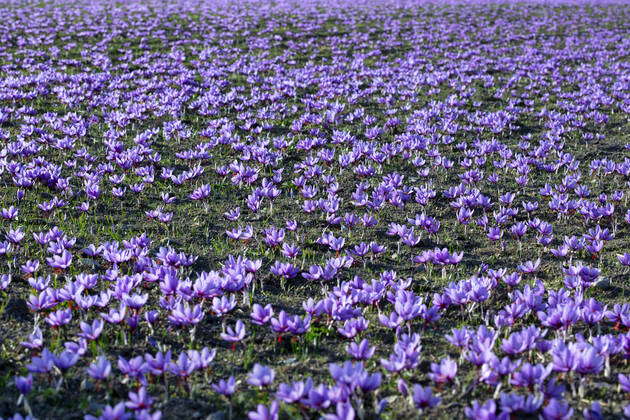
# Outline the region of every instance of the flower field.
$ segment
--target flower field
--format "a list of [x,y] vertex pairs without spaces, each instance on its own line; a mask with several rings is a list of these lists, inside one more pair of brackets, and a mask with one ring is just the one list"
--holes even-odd
[[130,0],[0,0],[0,419],[305,419],[352,420],[416,418],[473,419],[605,419],[630,417],[630,3],[623,1],[542,1],[304,0]]

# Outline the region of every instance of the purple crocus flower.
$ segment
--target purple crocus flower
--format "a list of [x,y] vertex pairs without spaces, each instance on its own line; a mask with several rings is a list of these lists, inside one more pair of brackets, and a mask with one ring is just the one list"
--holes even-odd
[[189,198],[192,200],[202,200],[206,198],[210,195],[211,189],[209,185],[208,184],[204,184],[196,189],[190,194]]
[[61,253],[52,257],[46,258],[48,265],[54,269],[63,270],[67,269],[72,263],[72,254],[64,249]]
[[126,407],[130,409],[135,411],[139,411],[147,409],[151,407],[153,403],[153,400],[147,392],[146,388],[143,386],[136,392],[131,391],[128,395],[129,400],[125,404]]
[[530,274],[535,273],[538,269],[540,265],[541,261],[539,257],[537,260],[533,261],[527,261],[524,263],[518,266],[519,271],[520,271],[525,274]]
[[87,370],[88,374],[93,378],[97,380],[105,380],[110,375],[111,371],[111,365],[105,356],[102,355],[98,357],[96,361],[89,366]]
[[267,323],[272,317],[274,312],[270,303],[263,307],[258,304],[253,304],[252,311],[250,315],[252,322],[258,325],[263,325]]
[[496,404],[493,400],[489,400],[482,404],[475,400],[472,404],[472,407],[465,407],[465,414],[469,419],[476,420],[506,420],[510,417],[508,413],[503,413],[497,416],[496,413]]
[[167,371],[168,367],[171,363],[171,352],[170,350],[165,353],[161,352],[157,352],[154,357],[153,355],[146,353],[144,359],[146,364],[146,368],[151,374],[156,375],[163,375]]
[[417,409],[422,410],[435,407],[441,402],[440,398],[433,395],[432,389],[429,387],[423,387],[420,385],[416,384],[413,386],[413,390],[412,399],[414,404]]
[[520,370],[513,373],[510,383],[515,386],[529,388],[533,387],[542,383],[546,377],[550,374],[553,367],[551,364],[547,366],[539,365],[533,365],[526,363],[521,366]]
[[590,407],[586,408],[582,411],[584,419],[587,420],[603,420],[604,416],[602,412],[601,404],[596,401],[592,403]]
[[126,420],[131,418],[130,414],[126,412],[126,407],[124,402],[121,402],[113,407],[109,405],[105,406],[100,416],[96,417],[91,415],[86,415],[84,420]]
[[575,369],[577,372],[583,375],[592,374],[596,374],[600,373],[603,369],[604,365],[604,358],[599,355],[594,347],[589,347],[589,348],[581,350],[577,352],[577,365]]
[[191,306],[185,302],[180,302],[172,311],[168,318],[174,325],[181,326],[194,325],[199,323],[204,318],[204,314],[202,310],[201,305],[195,305]]
[[355,420],[355,413],[354,409],[350,403],[345,403],[339,402],[336,406],[336,412],[333,414],[325,414],[322,418],[326,420]]
[[623,265],[627,267],[630,267],[630,253],[626,253],[622,254],[617,254],[617,258],[619,262]]
[[53,362],[56,367],[62,371],[66,371],[77,363],[80,357],[81,356],[77,353],[67,350],[62,352],[58,355],[53,355]]
[[27,394],[31,391],[33,383],[33,377],[30,373],[26,376],[15,376],[14,380],[15,384],[15,385],[20,393],[20,394],[25,395]]
[[12,276],[7,274],[4,274],[0,275],[0,290],[6,290],[10,284],[12,280]]
[[307,406],[319,410],[327,408],[331,405],[330,389],[324,385],[319,385],[311,388],[308,394],[308,398],[302,401]]
[[52,353],[45,347],[42,351],[41,356],[31,358],[31,364],[27,365],[27,369],[31,372],[36,373],[48,373],[53,368],[54,364],[54,357]]
[[501,401],[501,409],[502,413],[519,413],[532,414],[538,411],[544,402],[542,395],[531,395],[527,396],[511,393],[509,394],[501,393],[500,399]]
[[312,380],[309,378],[306,382],[300,381],[289,384],[283,383],[280,384],[276,393],[276,398],[277,398],[287,403],[291,404],[299,401],[306,397],[312,387]]
[[264,387],[270,385],[273,381],[275,377],[275,372],[271,368],[259,364],[255,364],[253,368],[248,377],[247,382],[251,385],[257,387]]
[[572,418],[573,413],[573,409],[565,401],[554,398],[549,401],[549,403],[543,408],[542,417],[546,420],[567,420]]
[[6,235],[6,239],[13,244],[18,245],[19,245],[22,240],[23,240],[25,236],[25,233],[20,226],[16,229],[10,228],[7,233]]
[[278,401],[273,401],[269,407],[262,404],[258,404],[256,411],[252,411],[248,412],[248,418],[251,420],[277,420],[279,411],[279,405]]
[[37,271],[40,265],[40,264],[39,260],[28,260],[20,267],[21,271],[26,275],[31,275]]
[[122,357],[118,357],[118,368],[123,374],[136,379],[142,379],[144,375],[148,370],[147,364],[145,362],[143,356],[138,356],[128,360]]
[[428,376],[435,382],[439,384],[446,383],[452,381],[455,377],[457,373],[457,363],[453,360],[449,358],[446,358],[441,360],[439,364],[435,363],[431,363],[431,372]]
[[172,374],[178,377],[183,378],[187,378],[191,375],[200,367],[196,359],[195,353],[187,352],[181,352],[176,361],[170,362],[168,366],[168,371]]
[[212,309],[215,313],[219,317],[224,315],[232,310],[236,305],[236,301],[233,295],[229,297],[229,298],[225,296],[213,298],[212,305]]
[[233,343],[236,343],[244,339],[246,333],[244,324],[241,320],[237,320],[234,328],[228,326],[225,333],[221,333],[220,336],[223,340]]
[[90,324],[83,322],[80,323],[81,333],[79,333],[79,336],[88,340],[96,340],[100,335],[103,329],[104,325],[103,320],[97,319]]
[[236,392],[237,385],[236,380],[232,375],[226,380],[222,379],[217,383],[212,385],[213,390],[218,393],[227,397],[229,397]]
[[368,360],[374,355],[376,348],[375,346],[370,346],[368,339],[364,339],[359,343],[353,342],[346,346],[346,351],[356,360]]
[[40,348],[43,344],[43,335],[41,330],[39,327],[35,327],[33,333],[29,336],[27,340],[21,343],[21,345],[32,350]]
[[72,311],[69,309],[61,309],[51,313],[47,316],[46,321],[51,327],[56,328],[60,327],[67,324],[71,321],[72,317]]

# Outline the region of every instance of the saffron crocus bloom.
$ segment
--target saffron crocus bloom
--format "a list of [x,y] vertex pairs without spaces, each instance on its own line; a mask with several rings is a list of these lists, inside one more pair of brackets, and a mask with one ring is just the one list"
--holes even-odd
[[51,327],[56,328],[67,324],[71,321],[72,317],[72,312],[70,309],[60,310],[50,313],[46,319],[46,321]]
[[195,351],[195,356],[193,357],[198,366],[199,369],[205,369],[209,367],[213,361],[216,355],[216,349],[212,349],[205,347],[199,351]]
[[62,371],[66,371],[67,370],[78,362],[80,355],[71,351],[65,351],[61,352],[58,356],[53,354],[53,362],[56,367]]
[[581,350],[577,352],[577,366],[575,370],[579,373],[583,375],[590,374],[597,374],[601,372],[604,366],[604,358],[599,355],[594,347],[589,347],[589,348]]
[[172,362],[168,365],[168,371],[172,374],[181,378],[186,378],[193,374],[196,369],[200,368],[194,357],[194,353],[190,355],[190,351],[188,352],[182,352],[176,361]]
[[264,240],[267,245],[271,247],[275,247],[279,245],[284,241],[285,235],[285,230],[281,228],[277,230],[274,226],[270,228],[264,230],[265,237]]
[[452,334],[444,336],[448,342],[454,346],[461,348],[465,348],[471,340],[471,334],[467,329],[463,328],[461,329],[451,329]]
[[107,314],[101,313],[101,317],[109,323],[114,324],[119,324],[124,321],[126,312],[126,307],[123,303],[118,309],[111,308]]
[[213,298],[212,305],[212,309],[216,315],[220,317],[231,311],[236,305],[236,301],[233,295],[228,298],[226,296],[218,297]]
[[104,380],[110,375],[111,371],[111,365],[105,356],[102,355],[97,358],[97,360],[88,367],[87,371],[89,375],[93,378],[97,380]]
[[80,322],[80,327],[82,331],[79,335],[87,340],[96,340],[100,335],[103,329],[104,325],[103,321],[99,319],[95,319],[92,324],[84,322]]
[[221,333],[220,336],[223,340],[234,343],[241,341],[245,336],[246,332],[244,324],[241,320],[237,320],[234,328],[228,326],[225,333]]
[[620,263],[625,266],[630,267],[630,253],[625,253],[623,254],[617,254],[617,258]]
[[338,328],[337,331],[342,335],[347,338],[353,338],[359,333],[367,329],[369,322],[365,318],[361,317],[359,318],[355,318],[347,320],[342,327]]
[[64,249],[61,254],[52,256],[54,257],[45,258],[49,266],[55,269],[63,270],[69,267],[72,263],[72,254]]
[[190,194],[189,198],[192,200],[201,200],[208,197],[210,195],[211,189],[209,185],[205,184],[196,189]]
[[1,217],[7,220],[11,220],[15,219],[18,215],[19,212],[18,209],[13,206],[8,207],[10,208],[3,208],[0,212],[0,217]]
[[544,380],[551,372],[553,367],[551,364],[546,367],[540,364],[534,365],[527,363],[522,365],[520,370],[513,373],[511,380],[511,384],[518,387],[524,387],[529,388],[541,384]]
[[294,265],[290,263],[283,263],[277,260],[270,269],[271,273],[277,276],[282,277],[289,279],[296,277],[299,272],[299,268]]
[[465,407],[465,414],[469,419],[476,420],[495,420],[499,418],[502,420],[506,420],[509,418],[509,414],[506,412],[504,416],[498,417],[496,415],[496,404],[493,400],[489,400],[482,404],[475,400],[472,404],[472,407]]
[[503,233],[500,227],[491,227],[488,231],[487,236],[490,240],[495,241],[496,241],[502,238]]
[[184,326],[197,324],[203,319],[204,315],[200,304],[191,306],[185,302],[180,302],[172,311],[168,318],[174,325],[179,326]]
[[253,304],[252,311],[250,315],[252,322],[258,325],[262,325],[266,324],[270,320],[274,313],[271,304],[267,304],[264,308],[259,304]]
[[277,398],[289,404],[297,402],[301,400],[307,396],[309,392],[312,387],[312,380],[309,378],[306,382],[300,381],[289,384],[283,383],[280,384],[276,393],[276,398]]
[[10,228],[6,235],[6,239],[10,242],[17,245],[23,240],[25,236],[25,233],[20,226],[16,229]]
[[284,243],[282,247],[282,251],[281,252],[285,257],[290,258],[294,258],[298,257],[301,253],[301,250],[299,246],[291,244],[285,243]]
[[432,260],[433,264],[444,265],[455,265],[462,261],[463,256],[463,252],[457,253],[451,253],[445,248],[441,249],[437,248],[434,251],[434,256]]
[[26,376],[16,376],[14,379],[15,385],[20,393],[23,395],[27,394],[31,391],[33,383],[33,377],[30,373]]
[[240,209],[241,208],[237,207],[235,208],[224,213],[223,212],[223,216],[227,219],[231,221],[235,221],[239,219],[240,215]]
[[543,409],[542,417],[546,420],[567,420],[571,418],[573,414],[573,410],[565,401],[554,398],[549,401],[549,402]]
[[539,257],[537,260],[533,261],[527,261],[524,263],[518,266],[518,270],[525,274],[528,274],[535,273],[538,269],[539,268],[541,261]]
[[22,272],[26,275],[31,275],[37,271],[39,267],[40,263],[39,260],[31,260],[27,261],[20,267]]
[[288,328],[289,332],[295,335],[300,335],[305,333],[309,330],[311,318],[309,314],[303,317],[303,318],[298,315],[295,315],[287,320]]
[[570,347],[562,344],[552,349],[552,356],[553,362],[552,364],[554,371],[561,372],[567,372],[573,370],[577,367],[577,358],[573,348]]
[[84,420],[125,420],[130,418],[129,414],[126,411],[124,402],[121,402],[113,407],[109,405],[105,406],[100,416],[96,417],[91,415],[86,415]]
[[154,357],[153,355],[146,353],[144,359],[146,363],[146,368],[151,374],[156,375],[163,375],[166,371],[171,362],[171,352],[170,350],[165,353],[157,352]]
[[122,357],[119,357],[118,362],[118,367],[121,372],[125,375],[130,377],[139,379],[143,378],[145,373],[148,372],[148,367],[144,360],[143,356],[138,356],[128,360]]
[[258,404],[256,411],[250,411],[248,414],[248,418],[251,420],[277,420],[279,411],[279,405],[278,401],[273,401],[269,407],[262,404]]
[[247,381],[250,385],[258,387],[262,387],[270,385],[273,381],[275,377],[275,372],[271,368],[259,364],[255,364],[253,368],[248,377]]
[[381,373],[379,372],[372,374],[368,374],[367,372],[360,376],[357,382],[358,387],[364,392],[370,392],[375,390],[380,387],[382,379]]
[[446,383],[451,381],[455,378],[457,371],[457,363],[453,360],[449,358],[446,358],[441,360],[439,364],[435,363],[431,363],[431,372],[428,376],[435,382],[439,384]]
[[336,406],[336,412],[333,414],[327,414],[322,417],[325,420],[355,420],[355,411],[350,403],[345,403],[339,402]]
[[527,414],[532,414],[538,411],[544,402],[544,398],[541,394],[525,396],[511,393],[509,394],[501,393],[500,400],[501,398],[501,409],[502,413],[516,413],[521,412]]
[[153,400],[147,392],[145,387],[141,387],[137,392],[130,391],[128,395],[129,399],[125,404],[126,407],[132,410],[137,411],[148,409],[152,406]]
[[501,345],[501,349],[506,353],[510,355],[515,355],[520,353],[528,349],[527,343],[523,335],[519,332],[515,332],[505,339],[503,341]]
[[329,370],[331,375],[336,382],[343,384],[351,388],[355,387],[357,383],[366,373],[362,362],[353,363],[350,361],[346,361],[341,365],[333,363],[329,364]]
[[0,275],[0,290],[6,290],[11,282],[12,280],[12,276],[7,274],[4,274]]
[[134,310],[138,310],[142,308],[146,303],[148,299],[148,294],[133,294],[124,296],[123,301],[130,309]]
[[27,365],[27,369],[31,372],[36,373],[47,373],[51,371],[54,365],[53,360],[53,354],[46,348],[44,348],[40,356],[34,357],[31,360],[31,364]]
[[237,386],[235,378],[231,376],[226,380],[222,379],[216,384],[212,384],[212,387],[215,392],[228,397],[232,395],[236,390]]
[[303,401],[305,405],[311,408],[320,410],[329,407],[331,403],[330,393],[330,389],[324,385],[320,385],[312,387],[308,394],[308,398]]
[[285,311],[281,311],[277,318],[271,318],[270,322],[271,324],[271,329],[275,332],[280,334],[284,333],[288,331],[290,327],[289,322],[289,315]]
[[413,386],[413,393],[412,397],[414,405],[417,409],[422,410],[435,407],[440,403],[441,399],[433,395],[432,389],[429,387],[423,387],[417,384]]
[[40,348],[43,344],[43,337],[41,329],[38,327],[36,327],[31,335],[29,335],[28,339],[20,344],[23,346],[32,350]]
[[604,420],[604,416],[601,410],[601,404],[596,401],[592,403],[590,407],[586,408],[582,411],[584,419],[587,420]]
[[353,342],[346,346],[346,351],[356,360],[365,360],[369,359],[374,355],[376,348],[375,346],[370,346],[368,339],[364,339],[359,343]]

